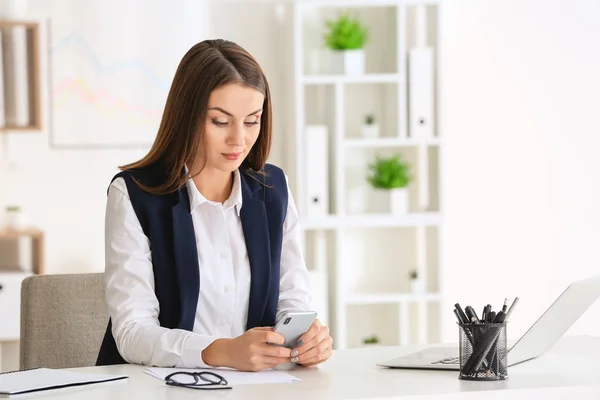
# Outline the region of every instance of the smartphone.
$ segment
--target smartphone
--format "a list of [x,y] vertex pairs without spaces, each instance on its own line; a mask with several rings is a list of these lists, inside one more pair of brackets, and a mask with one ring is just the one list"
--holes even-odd
[[297,347],[297,340],[307,331],[308,331],[317,316],[317,313],[313,311],[300,311],[296,312],[286,312],[281,318],[274,328],[274,331],[284,336],[285,342],[282,346],[289,348],[293,348]]

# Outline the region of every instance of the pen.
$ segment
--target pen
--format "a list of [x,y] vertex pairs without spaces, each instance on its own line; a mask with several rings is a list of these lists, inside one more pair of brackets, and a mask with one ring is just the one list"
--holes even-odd
[[456,302],[455,307],[459,315],[462,322],[463,323],[468,323],[469,321],[462,308],[458,302],[457,304]]
[[482,313],[481,319],[484,323],[487,322],[487,306],[484,306]]
[[453,311],[459,323],[463,323],[463,322],[457,309],[455,309],[457,308],[453,309]]
[[503,311],[506,315],[508,304],[508,298],[505,298],[505,299],[502,309],[502,313]]
[[508,318],[511,314],[519,300],[518,296],[517,298],[516,296],[514,300],[513,301],[513,302],[508,310],[508,312],[506,314],[506,319],[508,319]]
[[501,323],[505,321],[506,315],[502,310],[498,312],[493,321],[493,323]]
[[465,309],[466,314],[471,322],[477,324],[478,324],[481,322],[477,316],[476,312],[474,310],[471,306],[466,306]]
[[[471,331],[467,328],[465,327],[461,327],[461,328],[465,334],[471,345],[471,346],[475,346],[475,341]],[[460,312],[455,308],[453,311],[459,323],[462,323],[462,319],[460,315]],[[487,369],[489,363],[485,359],[484,361],[484,365]]]

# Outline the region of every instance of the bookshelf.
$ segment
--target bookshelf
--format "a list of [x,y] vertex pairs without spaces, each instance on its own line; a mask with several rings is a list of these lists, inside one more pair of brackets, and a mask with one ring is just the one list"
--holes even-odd
[[[295,194],[303,230],[307,265],[312,274],[323,281],[327,290],[327,310],[335,348],[340,349],[363,346],[363,339],[375,334],[383,345],[400,345],[435,342],[440,339],[440,304],[443,296],[440,259],[440,232],[443,222],[440,164],[443,142],[438,122],[437,85],[438,24],[439,2],[420,0],[344,0],[333,1],[301,0],[293,4],[295,159]],[[364,72],[332,72],[335,55],[324,46],[325,23],[349,12],[367,27],[369,38],[364,48]],[[367,182],[368,166],[379,156],[385,157],[399,154],[410,166],[414,177],[408,187],[408,208],[405,214],[392,213],[392,200],[383,190],[374,190]],[[366,137],[362,129],[366,115],[373,115],[380,131],[375,137]],[[422,283],[420,288],[412,289],[409,277],[410,270],[417,270]],[[316,196],[315,181],[323,182],[324,192]],[[325,148],[325,160],[316,160],[321,148]],[[320,144],[310,142],[312,136],[324,141]],[[319,208],[314,207],[318,201],[327,203]],[[432,73],[423,77],[423,69]]]

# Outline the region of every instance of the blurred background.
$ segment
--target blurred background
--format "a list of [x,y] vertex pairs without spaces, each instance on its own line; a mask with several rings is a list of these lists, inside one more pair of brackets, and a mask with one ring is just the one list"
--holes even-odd
[[[453,309],[456,301],[480,311],[488,303],[498,310],[506,298],[521,298],[509,324],[508,338],[520,337],[572,281],[600,273],[600,205],[599,172],[600,123],[598,109],[599,77],[600,3],[594,0],[278,0],[4,0],[0,2],[1,65],[0,96],[0,370],[14,369],[18,358],[20,281],[31,274],[95,273],[104,271],[104,210],[108,185],[118,166],[142,158],[153,142],[174,71],[188,48],[207,37],[233,40],[251,52],[263,67],[271,87],[274,111],[274,142],[270,160],[287,172],[301,218],[306,260],[311,277],[315,309],[332,330],[336,348],[452,342],[458,341]],[[600,335],[600,305],[595,304],[567,334]]]

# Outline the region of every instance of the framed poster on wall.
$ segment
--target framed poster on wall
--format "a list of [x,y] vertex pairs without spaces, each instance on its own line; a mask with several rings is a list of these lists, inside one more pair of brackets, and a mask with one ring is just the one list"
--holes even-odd
[[180,60],[191,46],[207,37],[208,6],[205,0],[150,1],[146,0],[104,0],[100,2],[89,0],[46,0],[34,2],[38,10],[47,7],[48,23],[48,64],[50,124],[49,128],[50,144],[56,147],[89,147],[112,148],[149,147],[154,140],[172,79]]

